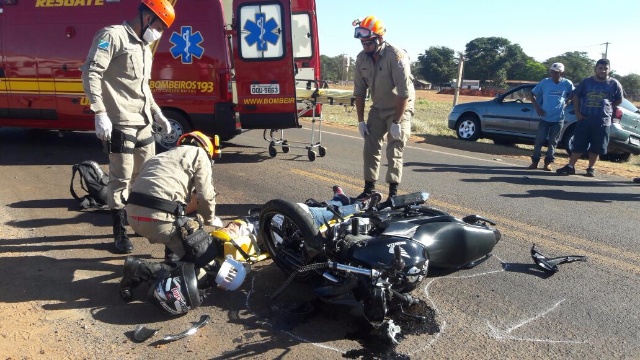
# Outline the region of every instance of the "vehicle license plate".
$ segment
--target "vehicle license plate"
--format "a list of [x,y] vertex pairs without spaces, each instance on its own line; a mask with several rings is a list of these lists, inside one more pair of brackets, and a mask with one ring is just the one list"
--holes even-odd
[[629,139],[629,142],[633,145],[640,146],[640,139],[638,138],[632,137],[632,135]]
[[256,95],[266,95],[279,94],[280,92],[279,84],[252,84],[250,88],[251,94]]

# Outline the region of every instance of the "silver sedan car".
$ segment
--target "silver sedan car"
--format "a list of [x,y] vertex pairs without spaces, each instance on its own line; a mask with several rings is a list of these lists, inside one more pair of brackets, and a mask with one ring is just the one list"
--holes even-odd
[[[536,84],[526,84],[509,90],[503,94],[499,94],[492,100],[465,103],[454,106],[448,117],[448,127],[456,132],[458,139],[472,141],[482,138],[492,139],[496,144],[534,144],[539,118],[529,98],[530,92]],[[640,111],[629,100],[623,99],[622,104],[617,108],[610,134],[608,154],[602,157],[612,161],[626,161],[631,154],[640,155]],[[574,128],[576,119],[573,107],[570,103],[565,110],[565,121],[561,134],[561,138],[558,147],[566,149],[570,154],[572,146]]]

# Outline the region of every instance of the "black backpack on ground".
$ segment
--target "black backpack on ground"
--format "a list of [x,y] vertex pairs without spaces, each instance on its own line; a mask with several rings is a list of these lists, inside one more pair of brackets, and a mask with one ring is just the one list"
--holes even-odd
[[[91,208],[101,208],[107,205],[107,185],[109,177],[100,167],[95,161],[89,160],[73,165],[72,170],[72,175],[70,187],[71,196],[80,201],[80,209],[85,210]],[[74,190],[74,180],[77,172],[79,173],[80,183],[82,189],[89,194],[82,197],[79,197]]]

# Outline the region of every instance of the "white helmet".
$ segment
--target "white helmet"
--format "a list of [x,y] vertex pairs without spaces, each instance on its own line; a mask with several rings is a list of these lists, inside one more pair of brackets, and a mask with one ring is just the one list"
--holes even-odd
[[216,276],[215,280],[218,286],[224,290],[233,291],[240,287],[245,279],[247,271],[242,263],[234,259],[228,254]]

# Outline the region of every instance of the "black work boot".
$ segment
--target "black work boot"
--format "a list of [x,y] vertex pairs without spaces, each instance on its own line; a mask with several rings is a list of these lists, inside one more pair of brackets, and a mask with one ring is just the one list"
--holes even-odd
[[388,194],[389,198],[397,195],[399,183],[389,183],[389,190]]
[[365,181],[365,184],[363,192],[359,195],[358,195],[356,199],[362,199],[372,194],[375,190],[375,181]]
[[154,279],[159,272],[163,271],[170,272],[172,267],[168,265],[160,263],[151,263],[128,255],[125,260],[123,271],[123,276],[120,282],[119,289],[120,295],[124,301],[129,302],[131,301],[133,297],[132,290],[141,283]]
[[126,214],[124,209],[112,209],[113,225],[114,242],[117,250],[122,253],[131,253],[133,249],[133,246],[127,235],[125,226],[126,220]]
[[389,183],[389,187],[388,196],[386,200],[378,204],[377,207],[379,209],[383,209],[389,207],[391,207],[391,199],[392,197],[397,195],[398,193],[398,188],[399,184],[397,183]]

